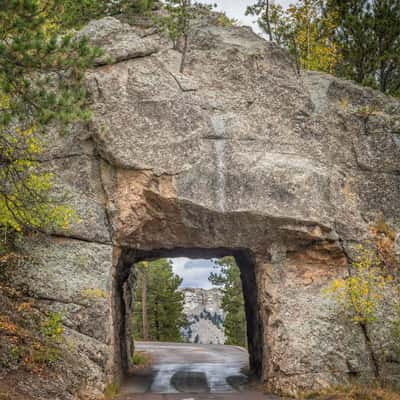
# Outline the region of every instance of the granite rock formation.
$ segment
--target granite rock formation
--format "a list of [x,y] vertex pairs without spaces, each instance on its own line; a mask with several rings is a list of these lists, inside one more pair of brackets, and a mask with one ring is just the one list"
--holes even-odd
[[222,309],[222,298],[223,294],[221,289],[215,288],[210,289],[186,288],[182,289],[185,299],[184,312],[187,317],[189,325],[182,330],[182,335],[185,340],[191,343],[210,344],[225,344],[224,328],[223,324],[224,320],[224,313]]
[[[248,327],[251,366],[272,392],[292,393],[345,383],[355,379],[369,379],[373,374],[373,366],[361,328],[343,321],[322,292],[332,279],[346,275],[357,245],[369,239],[368,225],[380,212],[387,221],[400,221],[400,102],[366,88],[317,72],[304,72],[299,78],[287,53],[243,27],[228,28],[206,23],[196,25],[184,74],[179,73],[180,55],[159,35],[107,18],[92,22],[82,31],[97,45],[105,49],[105,55],[87,75],[94,117],[90,126],[77,126],[69,137],[52,132],[43,165],[58,176],[57,191],[69,193],[72,205],[79,211],[81,220],[67,230],[21,245],[35,256],[35,262],[29,261],[18,270],[9,271],[9,280],[28,291],[42,306],[62,312],[68,340],[67,350],[80,355],[63,368],[76,378],[63,380],[49,398],[73,399],[77,392],[91,397],[102,393],[107,383],[117,380],[130,362],[127,314],[133,304],[128,290],[133,280],[130,268],[135,261],[152,256],[188,256],[196,253],[208,258],[234,254],[242,272]],[[376,339],[387,342],[387,327],[381,322]],[[101,290],[102,297],[85,296],[91,288]],[[382,368],[392,368],[395,364],[383,361]]]

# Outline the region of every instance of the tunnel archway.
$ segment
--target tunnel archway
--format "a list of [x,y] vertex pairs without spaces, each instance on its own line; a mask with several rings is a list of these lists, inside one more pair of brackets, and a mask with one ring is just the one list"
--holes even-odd
[[[346,360],[352,357],[342,345],[351,336],[341,335],[341,341],[337,340],[335,331],[331,329],[335,317],[327,316],[321,305],[327,302],[321,291],[331,280],[346,273],[348,262],[344,249],[335,232],[328,227],[306,219],[293,219],[274,214],[249,212],[245,209],[234,212],[200,204],[201,198],[191,202],[178,196],[175,179],[166,175],[156,176],[149,172],[118,171],[116,189],[111,193],[117,212],[114,222],[116,244],[114,256],[113,305],[112,309],[114,365],[121,377],[129,364],[130,342],[126,341],[128,324],[124,320],[133,301],[126,294],[130,285],[134,282],[134,275],[130,274],[132,265],[140,260],[179,256],[209,258],[230,255],[235,257],[242,271],[243,282],[250,283],[244,290],[249,335],[252,339],[249,348],[251,368],[269,390],[277,392],[282,389],[294,392],[298,387],[311,388],[324,387],[337,372],[336,364],[342,365],[338,381],[348,377]],[[331,350],[324,345],[328,341],[337,351],[333,357],[334,361],[327,371],[321,369],[322,360],[330,359]],[[305,380],[309,373],[314,377],[311,381]]]
[[250,371],[253,376],[260,378],[262,374],[263,354],[263,346],[262,339],[263,335],[257,288],[255,263],[250,251],[246,249],[210,248],[177,248],[172,249],[140,250],[126,248],[122,249],[117,266],[114,309],[115,319],[120,322],[115,325],[119,361],[122,375],[129,370],[131,363],[130,359],[133,348],[130,318],[134,301],[132,294],[136,278],[134,264],[141,261],[165,258],[185,257],[193,259],[204,258],[220,258],[233,255],[240,270],[244,298],[247,329],[247,339]]

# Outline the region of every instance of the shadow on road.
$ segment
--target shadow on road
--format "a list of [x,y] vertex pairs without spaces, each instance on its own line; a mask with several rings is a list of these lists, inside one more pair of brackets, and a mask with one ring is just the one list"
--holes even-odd
[[136,351],[147,352],[153,362],[151,367],[139,368],[134,370],[126,379],[121,390],[122,395],[147,394],[160,394],[169,395],[190,394],[233,394],[247,390],[248,376],[244,371],[248,371],[248,354],[246,350],[235,346],[165,343],[140,342],[135,345]]

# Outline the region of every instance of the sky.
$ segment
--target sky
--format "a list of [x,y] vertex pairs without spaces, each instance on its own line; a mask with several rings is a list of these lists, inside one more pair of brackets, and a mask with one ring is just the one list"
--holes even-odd
[[209,274],[212,272],[218,272],[218,268],[215,267],[213,260],[198,259],[178,258],[171,259],[173,265],[173,269],[174,273],[180,276],[183,280],[181,287],[184,288],[200,288],[209,289],[214,286],[208,281]]
[[[201,0],[202,3],[213,4],[217,4],[217,10],[222,11],[226,13],[228,17],[237,19],[244,25],[253,26],[257,31],[257,27],[255,23],[256,18],[253,16],[244,16],[247,6],[254,4],[257,0]],[[282,5],[283,7],[287,7],[290,3],[294,3],[294,0],[275,0],[274,3]],[[272,0],[271,5],[273,1]]]

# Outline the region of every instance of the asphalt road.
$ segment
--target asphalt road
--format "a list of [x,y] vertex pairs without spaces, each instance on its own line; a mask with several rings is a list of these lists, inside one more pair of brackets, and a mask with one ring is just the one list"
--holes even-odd
[[135,342],[136,351],[144,351],[152,356],[152,368],[137,369],[132,376],[128,377],[122,387],[120,399],[128,400],[132,399],[149,400],[204,400],[208,399],[251,400],[266,400],[279,399],[274,396],[266,396],[259,392],[249,389],[247,377],[245,373],[248,368],[248,354],[246,350],[235,346],[163,343],[145,342]]

